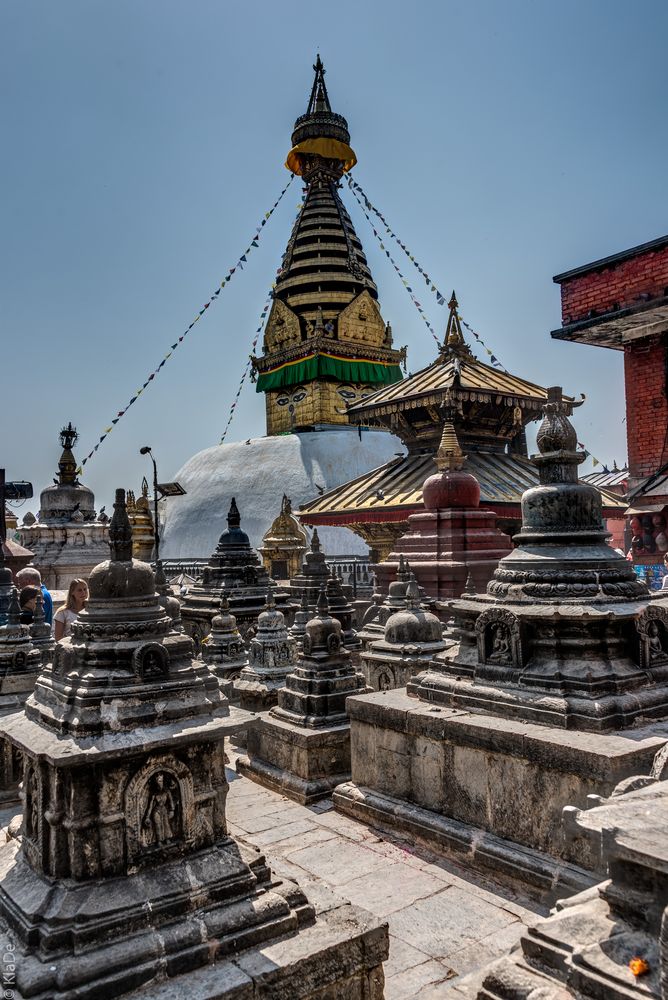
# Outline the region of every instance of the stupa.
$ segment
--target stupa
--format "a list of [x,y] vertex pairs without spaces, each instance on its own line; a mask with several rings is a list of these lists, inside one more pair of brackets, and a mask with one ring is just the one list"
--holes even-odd
[[360,658],[361,665],[368,686],[377,692],[405,686],[414,675],[428,668],[432,658],[452,646],[454,641],[444,639],[442,625],[438,617],[422,608],[419,591],[414,575],[410,573],[406,593],[405,608],[395,611],[387,620],[382,638],[370,642]]
[[383,638],[385,626],[390,616],[407,607],[406,593],[410,577],[410,568],[400,552],[395,579],[389,583],[386,595],[377,590],[373,594],[371,603],[364,614],[358,636],[365,649],[370,643]]
[[304,998],[342,995],[348,989],[382,997],[382,962],[387,954],[387,939],[377,921],[344,905],[319,915],[295,884],[276,881],[259,852],[249,850],[228,835],[223,739],[253,721],[247,713],[229,706],[215,678],[202,661],[192,659],[193,647],[189,637],[175,632],[158,601],[151,566],[132,559],[132,538],[122,490],[118,490],[109,532],[111,557],[90,573],[90,599],[68,638],[58,645],[53,665],[46,665],[24,710],[3,719],[0,730],[23,755],[24,816],[21,837],[0,847],[0,930],[13,945],[16,997],[43,999],[121,997],[149,984],[181,995],[221,997],[298,995]]
[[217,546],[197,583],[189,590],[180,610],[184,627],[199,649],[202,639],[209,633],[213,617],[218,613],[221,597],[225,592],[243,638],[247,645],[255,628],[258,616],[264,608],[268,589],[274,590],[274,600],[289,613],[292,609],[288,602],[288,593],[277,589],[250,543],[248,536],[241,528],[241,517],[234,496],[229,507],[227,519],[227,530],[220,536]]
[[461,596],[470,576],[478,590],[484,590],[501,558],[512,550],[511,539],[496,527],[496,514],[480,508],[480,487],[473,474],[463,471],[465,457],[458,440],[455,424],[456,410],[447,392],[442,410],[444,417],[442,436],[434,461],[438,471],[427,478],[422,487],[424,512],[409,515],[407,533],[400,538],[388,558],[374,567],[379,589],[384,593],[398,574],[400,555],[405,557],[428,599],[439,600]]
[[307,547],[307,537],[306,532],[292,512],[291,500],[284,494],[282,500],[280,513],[274,520],[263,538],[261,546],[258,550],[267,571],[272,578],[279,580],[287,580],[299,573],[303,556]]
[[428,670],[412,678],[406,689],[349,699],[353,749],[353,783],[336,790],[335,801],[342,810],[407,829],[417,822],[426,834],[482,863],[513,870],[518,875],[550,889],[561,878],[578,881],[569,865],[586,866],[589,858],[561,836],[561,810],[568,804],[584,806],[589,794],[607,795],[625,777],[646,772],[662,739],[655,721],[668,718],[668,600],[652,599],[623,556],[606,544],[598,489],[578,481],[577,466],[585,457],[576,451],[576,433],[568,419],[574,403],[564,399],[559,388],[550,388],[537,438],[540,454],[534,458],[541,482],[522,496],[523,521],[516,548],[500,562],[486,593],[445,602],[442,609],[455,617],[451,636],[457,645],[435,657]]
[[242,669],[238,678],[234,682],[234,693],[243,708],[256,712],[264,711],[276,704],[278,693],[285,683],[287,675],[293,670],[297,661],[297,643],[288,633],[283,613],[276,607],[271,589],[267,595],[265,609],[258,615],[256,631],[250,641],[248,653],[248,664]]
[[[341,177],[356,164],[346,120],[331,109],[322,62],[318,59],[305,113],[297,117],[286,167],[304,181],[303,205],[291,233],[273,293],[273,302],[264,333],[261,356],[254,359],[257,391],[265,396],[267,436],[209,448],[195,455],[175,475],[188,494],[165,504],[165,524],[160,546],[165,559],[207,557],[220,533],[228,497],[234,494],[244,514],[244,525],[253,546],[259,547],[276,514],[276,498],[286,493],[296,509],[318,494],[385,463],[402,447],[399,440],[384,429],[359,429],[350,425],[346,406],[402,378],[400,364],[406,353],[393,347],[391,331],[380,313],[377,290],[358,237],[341,197]],[[367,545],[349,531],[336,528],[321,531],[321,541],[329,555],[367,555]]]
[[301,602],[303,596],[306,596],[309,607],[314,608],[317,602],[321,587],[327,584],[329,577],[329,569],[327,565],[325,553],[321,549],[320,539],[317,529],[314,529],[311,539],[309,551],[305,554],[301,569],[290,581],[289,589],[292,600]]
[[67,589],[72,579],[87,578],[93,567],[106,557],[108,550],[106,525],[96,520],[94,493],[78,481],[76,461],[72,449],[79,435],[70,422],[60,433],[62,452],[58,466],[58,476],[53,485],[42,491],[40,499],[40,509],[37,520],[30,525],[25,519],[19,531],[21,543],[33,552],[33,563],[40,571],[43,583],[50,589]]
[[289,630],[290,635],[297,643],[297,649],[301,652],[303,638],[306,633],[306,626],[312,618],[312,612],[310,612],[306,591],[304,591],[299,609],[295,614],[293,623]]
[[[41,653],[32,640],[28,626],[20,624],[20,609],[17,589],[13,586],[8,609],[7,623],[0,628],[0,718],[20,709],[33,690],[42,660]],[[21,763],[20,756],[6,739],[0,737],[0,806],[19,801],[18,784],[21,779]]]
[[[184,632],[181,616],[181,602],[173,592],[168,582],[165,574],[162,560],[157,561],[155,573],[155,585],[156,591],[159,596],[159,603],[171,620],[173,630],[177,632]],[[134,541],[133,544],[133,558],[137,558],[134,554]]]
[[237,767],[240,772],[306,805],[329,794],[333,788],[350,775],[350,729],[346,711],[346,700],[349,695],[366,690],[363,676],[355,671],[350,654],[343,646],[341,625],[329,612],[324,586],[319,597],[316,616],[308,624],[302,642],[302,653],[297,664],[278,693],[278,704],[248,733],[247,756],[238,758]]
[[212,619],[210,632],[205,642],[202,643],[201,650],[202,659],[218,678],[228,698],[236,701],[232,681],[238,678],[243,668],[248,665],[248,654],[244,643],[236,624],[236,617],[230,613],[227,596],[224,592],[221,598],[219,613]]
[[133,533],[133,557],[143,561],[150,561],[152,557],[155,543],[155,535],[153,519],[150,507],[148,482],[145,477],[142,482],[142,487],[140,497],[136,499],[133,491],[127,491],[127,510]]

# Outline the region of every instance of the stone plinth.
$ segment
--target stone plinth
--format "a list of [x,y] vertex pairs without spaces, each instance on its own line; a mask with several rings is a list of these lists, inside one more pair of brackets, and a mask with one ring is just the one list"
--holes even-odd
[[387,690],[405,686],[414,675],[427,668],[432,657],[454,645],[453,640],[444,640],[442,623],[435,615],[420,608],[419,592],[415,578],[411,572],[406,594],[406,607],[390,616],[386,623],[383,638],[370,642],[360,658],[361,664],[368,686],[375,690]]
[[455,411],[448,407],[441,440],[435,459],[438,473],[428,477],[423,486],[424,513],[412,514],[408,519],[408,532],[401,537],[386,560],[374,567],[381,592],[387,592],[390,583],[397,578],[401,556],[410,562],[410,566],[427,598],[438,600],[459,597],[467,587],[467,580],[472,580],[476,589],[484,590],[499,562],[512,548],[511,540],[496,527],[496,515],[490,511],[480,510],[480,488],[474,476],[461,470],[465,459],[458,441],[452,419]]
[[71,448],[79,436],[70,423],[60,434],[63,450],[60,458],[57,482],[43,490],[40,497],[40,510],[36,521],[27,518],[19,530],[21,543],[33,552],[33,563],[39,569],[43,582],[48,589],[67,590],[71,581],[78,578],[87,579],[93,567],[108,556],[108,528],[104,521],[96,520],[95,499],[91,490],[79,482],[76,471],[78,467]]
[[320,593],[317,616],[307,626],[302,645],[303,651],[296,668],[286,678],[285,685],[278,693],[278,704],[248,733],[247,756],[238,760],[237,766],[240,772],[282,792],[305,805],[325,796],[350,774],[350,734],[345,702],[349,695],[365,690],[364,679],[353,667],[350,653],[343,647],[341,624],[329,614],[324,587]]
[[[208,666],[193,657],[192,640],[176,631],[160,603],[151,566],[132,559],[132,536],[121,489],[110,526],[111,559],[90,573],[90,599],[68,638],[58,644],[53,663],[44,667],[24,710],[0,719],[0,732],[23,755],[24,814],[21,837],[0,848],[0,931],[14,946],[17,998],[60,1000],[123,996],[145,986],[159,993],[238,999],[249,995],[323,997],[322,984],[335,997],[350,987],[382,999],[382,963],[387,953],[386,929],[352,908],[347,914],[345,940],[340,922],[320,918],[297,885],[274,880],[262,855],[235,842],[227,831],[224,738],[255,722],[248,713],[230,706]],[[209,969],[218,960],[214,988]],[[324,978],[315,986],[316,964]],[[298,980],[297,992],[285,993]]]
[[400,831],[407,836],[416,836],[464,861],[522,880],[549,895],[556,879],[563,889],[579,885],[570,868],[575,867],[584,881],[591,857],[590,849],[575,842],[567,842],[562,829],[562,810],[571,804],[584,808],[591,794],[608,796],[622,779],[649,771],[655,754],[668,737],[668,725],[625,733],[591,734],[438,707],[412,698],[401,688],[348,699],[347,708],[351,724],[352,782],[337,788],[334,797],[336,808],[361,820]]
[[297,643],[288,633],[283,613],[276,608],[271,590],[267,595],[267,603],[258,618],[256,634],[251,638],[248,654],[248,662],[233,683],[235,697],[244,708],[254,712],[264,711],[276,704],[279,691],[285,684],[287,676],[294,668],[297,662]]
[[605,1000],[632,1000],[639,997],[659,999],[665,997],[668,978],[668,789],[666,781],[652,787],[629,793],[578,815],[577,822],[584,834],[597,841],[606,880],[559,905],[551,915],[525,930],[519,949],[473,976],[461,993],[470,1000],[514,1000],[536,996],[552,1000],[579,1000],[583,997]]
[[254,632],[258,616],[264,608],[268,589],[273,589],[275,602],[291,617],[292,609],[286,592],[277,589],[250,543],[248,536],[240,527],[241,521],[239,510],[233,497],[227,519],[229,528],[221,535],[216,548],[197,583],[190,589],[181,610],[183,626],[199,651],[202,639],[210,633],[212,619],[218,613],[223,592],[227,595],[230,609],[235,616],[237,625],[246,645]]

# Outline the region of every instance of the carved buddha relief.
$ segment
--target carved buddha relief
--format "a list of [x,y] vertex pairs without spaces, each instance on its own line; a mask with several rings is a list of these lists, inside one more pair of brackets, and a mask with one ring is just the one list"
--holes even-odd
[[146,790],[146,806],[141,828],[141,842],[144,847],[161,847],[181,837],[181,805],[178,785],[172,775],[166,771],[159,771],[153,777]]
[[157,852],[171,849],[183,844],[192,842],[196,821],[192,774],[187,766],[171,754],[151,760],[129,780],[125,793],[125,820],[127,855],[130,866],[151,857]]
[[520,622],[516,615],[505,609],[493,608],[483,612],[478,618],[475,625],[477,640],[478,658],[479,664],[492,664],[517,669],[522,667],[522,653],[520,629]]
[[636,621],[636,627],[639,639],[639,665],[646,670],[668,665],[668,612],[663,608],[649,606]]

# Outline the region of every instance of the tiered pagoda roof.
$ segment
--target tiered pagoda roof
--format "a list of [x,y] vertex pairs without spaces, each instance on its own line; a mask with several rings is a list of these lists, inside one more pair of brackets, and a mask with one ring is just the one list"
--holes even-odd
[[[432,474],[442,426],[441,407],[455,407],[457,434],[466,456],[463,468],[479,479],[482,506],[510,519],[519,518],[521,494],[537,483],[537,471],[528,457],[525,430],[527,424],[542,417],[542,408],[548,398],[546,388],[483,363],[473,355],[462,334],[456,297],[453,291],[444,345],[434,363],[395,385],[386,386],[348,407],[350,422],[368,426],[382,426],[401,437],[408,453],[301,506],[299,517],[306,524],[345,525],[366,534],[363,525],[391,521],[402,522],[422,508],[422,484]],[[604,491],[605,516],[620,516],[624,508],[615,496]]]

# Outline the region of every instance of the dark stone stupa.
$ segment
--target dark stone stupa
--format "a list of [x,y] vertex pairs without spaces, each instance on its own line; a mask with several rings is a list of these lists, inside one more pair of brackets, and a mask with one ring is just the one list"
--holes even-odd
[[181,613],[184,628],[199,649],[202,639],[209,634],[213,618],[218,614],[223,593],[227,595],[230,611],[234,614],[237,626],[246,644],[250,641],[258,617],[265,606],[267,591],[272,588],[276,605],[289,614],[292,609],[286,592],[277,589],[250,543],[248,536],[241,528],[241,515],[233,497],[227,517],[228,528],[221,534],[216,548],[196,585],[190,590],[182,606]]
[[[356,994],[374,996],[373,982],[383,982],[380,964],[387,956],[386,938],[374,919],[343,904],[320,916],[296,885],[275,880],[261,855],[236,842],[227,831],[224,738],[253,722],[248,713],[230,706],[212,671],[193,655],[193,641],[176,630],[160,602],[151,566],[132,558],[132,539],[123,490],[118,490],[109,532],[111,557],[90,573],[90,600],[67,638],[58,644],[53,664],[44,666],[24,710],[0,720],[0,733],[23,757],[24,812],[21,838],[0,847],[0,933],[13,946],[16,1000],[90,1000],[124,996],[146,985],[181,996],[293,996],[291,984],[299,978],[301,999],[343,995],[348,983]],[[185,974],[187,979],[165,988],[164,981]]]
[[408,690],[422,699],[576,729],[595,731],[624,728],[643,718],[668,716],[668,602],[653,602],[626,559],[607,544],[601,511],[601,495],[595,487],[578,481],[577,467],[586,457],[577,451],[576,433],[568,418],[573,404],[563,399],[559,388],[549,388],[544,420],[537,434],[540,485],[526,491],[522,499],[522,528],[515,538],[518,547],[502,559],[484,595],[464,596],[443,606],[454,615],[460,644],[457,656],[435,660],[433,670],[416,678]]

